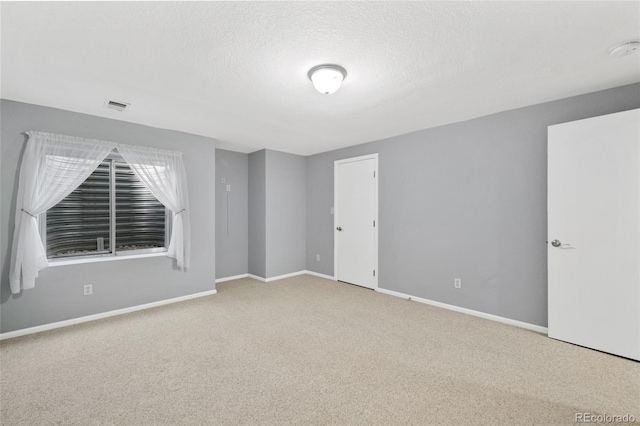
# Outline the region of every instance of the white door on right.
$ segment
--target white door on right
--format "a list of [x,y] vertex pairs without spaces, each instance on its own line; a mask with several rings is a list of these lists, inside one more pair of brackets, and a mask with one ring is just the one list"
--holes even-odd
[[548,329],[549,337],[640,361],[640,109],[551,126],[548,130]]
[[377,288],[377,185],[377,154],[335,161],[335,181],[335,214],[334,218],[335,226],[335,248],[335,275],[337,280],[373,289]]

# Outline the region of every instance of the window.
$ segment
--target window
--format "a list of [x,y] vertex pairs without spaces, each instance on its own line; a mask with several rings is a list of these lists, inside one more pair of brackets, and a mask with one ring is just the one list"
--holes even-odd
[[[152,250],[173,259],[178,270],[186,271],[190,264],[190,219],[185,165],[180,152],[36,131],[26,131],[28,137],[21,164],[15,214],[14,238],[9,269],[9,281],[12,295],[34,287],[39,271],[49,266],[48,258],[74,256],[74,261],[81,256],[108,256],[112,259],[118,254]],[[145,188],[155,196],[150,197]]]
[[114,150],[79,187],[57,204],[41,215],[40,220],[41,233],[48,259],[52,259],[98,255],[107,256],[151,252],[166,252],[170,236],[171,214],[151,193],[136,176],[129,166]]

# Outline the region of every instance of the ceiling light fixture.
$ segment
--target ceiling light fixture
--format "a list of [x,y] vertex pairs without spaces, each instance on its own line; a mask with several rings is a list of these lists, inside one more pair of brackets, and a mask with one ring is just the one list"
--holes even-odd
[[341,66],[329,64],[320,65],[313,68],[307,73],[314,86],[320,93],[327,94],[332,94],[338,90],[347,74],[346,70]]
[[630,40],[610,48],[609,52],[612,57],[621,57],[640,51],[640,40]]

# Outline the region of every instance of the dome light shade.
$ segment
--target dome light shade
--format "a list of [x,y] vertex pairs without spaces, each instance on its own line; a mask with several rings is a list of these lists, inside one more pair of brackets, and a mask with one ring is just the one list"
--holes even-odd
[[345,69],[337,65],[321,65],[313,68],[309,71],[308,75],[314,86],[320,93],[327,94],[332,94],[338,90],[347,74]]

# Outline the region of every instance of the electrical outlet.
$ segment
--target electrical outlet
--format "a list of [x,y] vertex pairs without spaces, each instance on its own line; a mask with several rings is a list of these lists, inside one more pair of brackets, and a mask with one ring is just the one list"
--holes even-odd
[[84,285],[84,295],[91,295],[92,293],[92,285],[90,284],[86,284],[88,285]]
[[454,288],[461,288],[461,279],[459,278],[454,278]]
[[320,256],[318,253],[316,256],[316,261],[319,262],[320,262]]
[[231,185],[227,185],[226,187],[226,191],[229,192],[231,191]]

